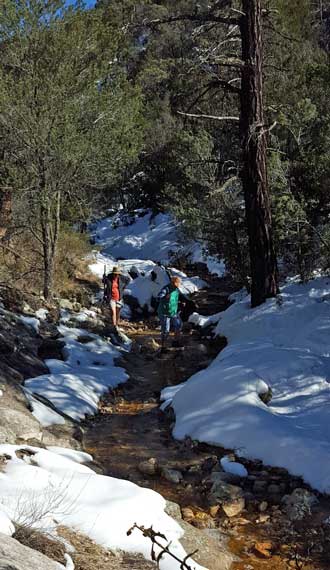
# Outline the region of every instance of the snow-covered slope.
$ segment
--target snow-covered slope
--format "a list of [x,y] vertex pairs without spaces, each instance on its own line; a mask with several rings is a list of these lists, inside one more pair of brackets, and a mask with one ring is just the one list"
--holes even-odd
[[162,263],[168,263],[172,254],[179,248],[177,236],[177,228],[175,222],[168,215],[162,214],[153,217],[151,212],[140,211],[131,216],[121,212],[111,217],[99,221],[93,230],[93,235],[96,243],[101,245],[103,250],[104,254],[113,258],[148,260],[158,261]]
[[96,244],[102,246],[103,262],[111,264],[111,260],[124,259],[123,266],[127,267],[131,264],[136,264],[140,269],[145,271],[149,268],[142,262],[150,260],[168,265],[177,254],[186,257],[192,263],[202,262],[207,264],[210,272],[223,276],[225,270],[223,262],[205,253],[201,245],[194,242],[184,244],[179,241],[179,225],[169,214],[159,214],[154,217],[150,210],[141,210],[129,215],[120,211],[114,215],[99,221],[92,227],[92,236]]
[[[162,287],[168,283],[169,278],[167,272],[160,264],[168,265],[175,254],[184,255],[193,262],[202,261],[210,266],[215,273],[221,274],[224,270],[223,264],[210,257],[204,257],[200,245],[191,242],[185,246],[179,245],[178,234],[178,226],[169,215],[161,214],[153,217],[150,211],[140,211],[130,216],[121,212],[111,217],[101,220],[95,224],[92,235],[96,244],[102,247],[102,252],[96,252],[89,266],[91,271],[101,279],[105,271],[110,272],[113,267],[119,265],[124,274],[133,269],[138,277],[132,281],[126,289],[126,294],[136,298],[141,308],[152,310],[153,301]],[[184,295],[208,286],[203,280],[197,277],[190,277],[174,268],[169,266],[170,274],[180,276],[182,283],[180,289]]]
[[[238,300],[221,315],[216,329],[218,334],[225,335],[229,341],[228,345],[208,368],[194,375],[185,384],[163,390],[163,398],[167,404],[171,402],[176,414],[175,437],[181,439],[188,435],[194,439],[235,449],[243,456],[262,459],[266,464],[285,467],[293,474],[300,475],[314,487],[322,491],[330,493],[330,428],[329,415],[330,391],[330,280],[326,278],[317,278],[305,285],[292,281],[282,288],[281,301],[269,300],[257,309],[250,309],[249,297]],[[273,396],[268,406],[258,396],[267,391],[270,386]]]
[[[7,454],[7,460],[1,471],[0,500],[0,531],[10,535],[15,531],[11,521],[39,528],[50,533],[56,533],[56,527],[62,524],[84,533],[105,547],[140,553],[150,560],[151,554],[151,542],[135,529],[129,537],[126,532],[136,523],[147,528],[151,527],[164,534],[171,543],[171,550],[179,557],[184,558],[186,554],[178,540],[184,533],[177,523],[164,512],[166,501],[156,492],[138,486],[131,482],[97,474],[84,464],[92,459],[89,455],[68,449],[56,448],[43,449],[29,446],[0,445],[0,455]],[[160,570],[179,570],[180,564],[165,554],[160,561]],[[193,570],[204,570],[190,559],[189,564]]]

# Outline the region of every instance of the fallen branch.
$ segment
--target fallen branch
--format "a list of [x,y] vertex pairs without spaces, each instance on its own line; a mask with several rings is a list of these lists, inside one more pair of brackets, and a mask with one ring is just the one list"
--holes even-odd
[[[187,564],[188,559],[195,555],[197,552],[197,550],[185,556],[183,560],[177,557],[174,553],[170,551],[171,542],[167,541],[166,536],[161,533],[154,531],[152,527],[146,528],[135,523],[127,532],[127,535],[130,536],[133,531],[137,528],[143,535],[143,536],[150,539],[152,543],[151,551],[151,555],[152,561],[156,562],[158,570],[160,568],[159,564],[164,554],[168,555],[178,562],[180,563],[180,570],[193,570],[193,568]],[[157,539],[164,539],[167,543],[165,546]],[[156,554],[155,549],[156,545],[160,550],[159,554]]]

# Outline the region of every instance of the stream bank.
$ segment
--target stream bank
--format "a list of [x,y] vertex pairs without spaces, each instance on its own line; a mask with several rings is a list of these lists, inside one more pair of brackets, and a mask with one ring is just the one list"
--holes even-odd
[[[206,338],[202,331],[186,327],[184,334],[184,350],[171,349],[160,358],[157,353],[159,337],[156,319],[125,325],[125,332],[133,341],[132,351],[123,355],[120,362],[130,376],[129,381],[106,394],[101,402],[99,414],[84,423],[84,448],[93,455],[104,474],[130,480],[139,485],[153,489],[163,495],[170,503],[170,512],[185,528],[188,543],[182,542],[186,550],[199,548],[199,555],[194,558],[212,570],[224,570],[231,566],[235,570],[259,570],[266,568],[285,570],[292,568],[308,570],[325,570],[329,569],[330,535],[323,522],[330,512],[330,505],[328,499],[313,491],[299,478],[290,476],[285,469],[266,467],[259,461],[242,461],[248,471],[248,478],[241,478],[224,472],[219,466],[219,459],[233,451],[198,443],[188,438],[182,441],[175,441],[170,433],[175,418],[169,409],[165,414],[159,407],[159,395],[164,387],[177,384],[186,380],[194,373],[208,365],[225,344],[222,338],[218,343]],[[282,499],[300,491],[315,496],[319,502],[312,515],[291,521]],[[194,294],[200,314],[208,314],[207,296],[212,296],[212,312],[219,312],[228,306],[228,283],[220,285],[218,280],[216,287]],[[227,491],[235,493],[227,501],[229,506],[226,511],[215,501],[210,500],[210,491],[215,480]]]

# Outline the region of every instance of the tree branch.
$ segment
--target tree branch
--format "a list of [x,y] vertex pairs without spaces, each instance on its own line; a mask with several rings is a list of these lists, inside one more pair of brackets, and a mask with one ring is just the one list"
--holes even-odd
[[144,25],[151,27],[169,23],[173,23],[183,21],[189,21],[203,23],[217,23],[229,25],[240,25],[240,18],[225,17],[214,15],[211,13],[208,14],[183,14],[176,16],[171,16],[167,18],[144,21]]
[[178,114],[184,116],[192,118],[197,118],[214,120],[219,121],[227,121],[225,120],[232,121],[239,121],[239,117],[231,116],[216,116],[201,114],[186,113],[181,111],[177,111]]

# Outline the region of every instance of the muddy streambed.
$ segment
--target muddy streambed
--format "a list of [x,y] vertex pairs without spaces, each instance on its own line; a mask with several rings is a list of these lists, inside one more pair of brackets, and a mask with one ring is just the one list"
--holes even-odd
[[[210,485],[208,478],[219,469],[219,459],[231,451],[194,442],[188,438],[183,441],[175,441],[171,434],[174,419],[170,413],[163,413],[159,407],[159,394],[164,387],[185,381],[195,372],[207,366],[223,346],[222,341],[214,343],[201,337],[201,332],[187,329],[184,334],[184,350],[173,349],[159,358],[158,351],[159,330],[155,329],[155,321],[126,325],[126,333],[133,341],[133,350],[123,356],[120,363],[128,372],[130,380],[106,395],[101,402],[99,414],[85,422],[84,449],[92,455],[104,474],[128,480],[161,493],[167,500],[177,504],[176,515],[182,516],[187,536],[186,549],[199,547],[199,555],[195,558],[212,570],[226,570],[230,565],[232,555],[237,557],[232,564],[233,570],[260,570],[265,568],[275,570],[330,570],[330,526],[323,523],[330,514],[330,500],[318,495],[319,502],[312,515],[298,522],[291,522],[282,506],[282,495],[291,493],[297,488],[307,488],[299,478],[290,476],[284,469],[269,468],[258,461],[244,461],[250,476],[244,481],[230,481],[236,486],[241,486],[245,499],[245,506],[234,516],[228,516],[219,505],[213,504],[209,497]],[[201,304],[207,305],[205,295],[212,294],[212,310],[224,308],[228,302],[224,291],[202,293]]]

